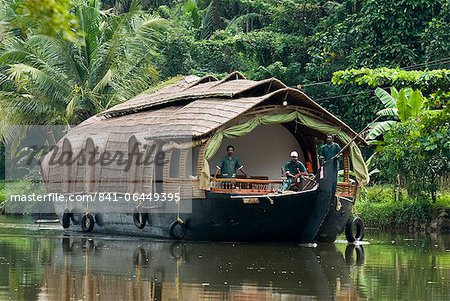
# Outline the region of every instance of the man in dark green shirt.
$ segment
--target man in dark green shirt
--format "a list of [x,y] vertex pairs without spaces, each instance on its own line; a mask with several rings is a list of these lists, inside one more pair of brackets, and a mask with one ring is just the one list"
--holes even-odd
[[[337,157],[338,157],[341,151],[341,147],[336,143],[334,142],[334,138],[332,134],[328,134],[327,137],[326,144],[321,147],[318,152],[320,159],[320,164],[322,165],[328,163],[333,165],[334,174],[334,178],[337,179],[339,167],[338,161]],[[335,182],[334,181],[333,188],[333,192],[334,190],[335,192],[337,183]],[[332,163],[329,162],[332,161]]]
[[306,169],[303,163],[298,160],[298,154],[296,151],[292,151],[291,154],[291,160],[287,161],[285,164],[284,168],[285,174],[287,178],[284,182],[283,184],[282,191],[284,191],[290,188],[293,183],[295,182],[296,176],[304,175],[308,174]]
[[215,177],[220,173],[221,177],[226,178],[231,178],[236,177],[237,170],[240,170],[247,178],[251,178],[250,177],[244,169],[238,158],[234,156],[234,148],[232,145],[228,145],[230,146],[227,146],[227,156],[223,158],[222,159],[218,165],[216,165],[216,170],[214,176]]
[[[318,152],[322,164],[336,158],[334,157],[341,151],[341,147],[336,143],[335,144],[333,135],[329,134],[327,136],[326,144],[325,144],[321,147],[320,148]],[[335,164],[336,169],[337,167],[337,160],[334,160],[333,164]]]

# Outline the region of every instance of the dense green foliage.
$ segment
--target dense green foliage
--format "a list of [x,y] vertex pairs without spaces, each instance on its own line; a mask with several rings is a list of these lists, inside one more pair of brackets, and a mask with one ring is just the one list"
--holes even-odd
[[[297,86],[338,117],[357,130],[363,129],[383,106],[372,92],[375,87],[388,88],[392,86],[420,90],[426,98],[424,109],[445,111],[437,116],[421,116],[419,129],[414,129],[432,142],[441,138],[432,130],[435,126],[447,130],[448,101],[450,94],[450,74],[447,70],[409,71],[400,69],[444,68],[450,66],[450,3],[446,0],[247,0],[166,0],[151,1],[113,0],[108,1],[82,0],[73,1],[61,0],[0,0],[0,40],[0,112],[3,125],[10,123],[29,124],[76,124],[96,113],[137,94],[164,80],[180,75],[192,74],[201,75],[210,74],[221,75],[236,70],[255,80],[274,76],[291,86]],[[403,145],[414,145],[418,143],[414,135],[406,135],[411,141]],[[2,125],[0,134],[4,138],[12,137]],[[162,35],[157,31],[163,23],[165,31]],[[424,142],[423,149],[434,148]],[[447,146],[438,142],[438,148]],[[413,124],[416,119],[405,122]],[[404,128],[402,133],[410,133]]]
[[[366,137],[377,146],[374,157],[370,161],[374,167],[381,171],[379,175],[382,180],[407,189],[409,197],[420,198],[428,194],[434,202],[438,191],[444,188],[446,179],[450,173],[450,126],[449,95],[450,90],[449,79],[450,73],[446,70],[420,71],[407,71],[387,68],[373,69],[362,68],[358,70],[353,69],[336,72],[333,78],[334,83],[340,85],[353,85],[371,87],[378,87],[374,93],[385,107],[376,113],[385,119],[374,124]],[[390,95],[378,86],[392,86]],[[423,90],[424,95],[418,90],[414,90],[408,87]],[[395,87],[403,87],[399,92]]]
[[414,89],[419,89],[427,93],[431,91],[443,90],[445,91],[450,89],[450,70],[445,70],[407,71],[398,69],[380,68],[376,69],[363,68],[359,69],[351,69],[335,72],[332,81],[334,85],[344,85],[348,84],[353,85],[364,85],[373,88],[387,86],[394,86],[398,88],[410,87]]
[[403,197],[401,202],[395,200],[396,190],[394,186],[382,185],[375,185],[364,189],[356,203],[356,213],[363,218],[366,226],[387,229],[397,229],[408,230],[409,227],[413,227],[415,231],[428,226],[434,217],[435,219],[439,210],[450,209],[450,191],[444,191],[439,194],[437,203],[431,203],[424,199],[417,200],[407,198],[405,192],[402,193]]
[[79,42],[82,32],[78,31],[78,25],[77,20],[74,15],[70,13],[72,6],[70,0],[0,0],[0,17],[3,22],[0,30],[0,34],[12,30],[16,31],[16,34],[25,37],[31,34],[42,34],[50,36],[59,36],[66,40],[74,42]]
[[[392,183],[406,187],[410,196],[419,197],[424,193],[429,193],[432,199],[436,201],[436,194],[444,178],[450,174],[450,125],[448,121],[437,124],[435,116],[436,112],[426,112],[419,117],[394,125],[384,137],[384,141],[383,146],[379,152],[376,164],[384,178]],[[447,113],[447,118],[450,117]]]
[[389,87],[402,88],[410,88],[419,90],[427,96],[430,101],[427,105],[431,108],[439,109],[450,103],[450,70],[443,69],[441,70],[408,71],[399,69],[379,68],[376,69],[363,68],[359,69],[348,69],[335,72],[332,79],[333,84],[347,88],[351,88],[356,86],[364,88]]
[[[2,118],[2,124],[76,124],[97,113],[132,97],[150,87],[158,78],[153,66],[154,54],[157,48],[158,29],[166,21],[152,17],[138,10],[128,12],[119,16],[100,11],[97,3],[73,7],[73,11],[83,33],[82,45],[67,40],[59,35],[45,35],[33,32],[25,37],[11,31],[3,37],[0,49],[0,78]],[[7,134],[2,130],[1,134],[4,139]]]
[[[147,11],[147,15],[155,15],[170,21],[168,31],[154,50],[154,62],[153,79],[157,74],[161,80],[180,74],[214,74],[221,75],[238,69],[252,79],[259,79],[275,76],[289,85],[301,85],[305,91],[332,112],[356,129],[362,128],[372,119],[374,114],[380,107],[368,90],[363,87],[344,85],[333,87],[330,82],[333,72],[348,68],[371,67],[444,67],[450,64],[450,35],[446,29],[450,27],[450,4],[445,0],[404,0],[400,1],[388,0],[377,1],[365,0],[316,1],[310,0],[209,0],[105,1],[100,4],[105,11],[102,16],[111,19],[113,15],[121,15],[136,11],[138,6]],[[62,15],[58,9],[51,13],[46,11],[47,3],[54,2],[60,7],[67,7],[67,0],[48,0],[37,10],[22,10],[17,7],[34,7],[36,0],[3,0],[5,4],[4,14],[9,16],[6,27],[19,28],[17,20],[31,20],[32,26],[23,31],[27,36],[45,33],[40,23],[53,24],[53,36],[78,28],[81,33],[89,34],[77,15],[76,8],[85,5],[92,5],[95,1],[74,1],[75,5]],[[45,17],[41,23],[37,22],[36,14]],[[58,21],[65,16],[66,22]]]
[[[333,72],[348,68],[371,67],[444,67],[449,65],[450,57],[449,47],[450,37],[437,29],[446,29],[450,25],[448,1],[400,1],[386,0],[380,1],[359,0],[335,1],[289,0],[274,1],[268,0],[228,0],[221,1],[195,1],[198,9],[192,9],[192,1],[158,10],[161,15],[175,21],[174,29],[166,38],[166,45],[161,54],[159,69],[164,77],[186,72],[202,75],[210,73],[219,74],[239,70],[251,79],[260,79],[274,76],[291,86],[302,85],[302,89],[351,126],[359,130],[374,118],[373,114],[381,107],[372,96],[372,92],[365,87],[347,85],[334,88],[330,82]],[[219,17],[220,23],[204,17],[209,13]],[[213,33],[201,34],[206,28],[213,29]],[[433,41],[432,36],[439,37],[439,41]],[[194,11],[203,17],[197,16]]]

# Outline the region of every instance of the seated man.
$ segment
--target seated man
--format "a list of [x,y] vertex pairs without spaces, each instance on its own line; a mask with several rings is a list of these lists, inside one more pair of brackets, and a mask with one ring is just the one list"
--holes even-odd
[[288,190],[295,182],[298,178],[299,177],[303,175],[308,175],[307,171],[303,163],[298,160],[298,154],[296,151],[292,151],[291,154],[291,160],[287,161],[284,166],[285,174],[287,178],[284,182],[283,184],[282,191]]

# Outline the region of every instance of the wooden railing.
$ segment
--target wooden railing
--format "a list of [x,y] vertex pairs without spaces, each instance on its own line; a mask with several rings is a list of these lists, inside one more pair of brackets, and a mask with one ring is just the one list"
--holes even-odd
[[358,187],[357,182],[338,182],[337,185],[337,189],[336,193],[338,196],[349,197],[353,198],[354,199],[356,198],[357,194]]
[[252,194],[265,194],[269,193],[274,192],[281,188],[283,181],[281,180],[270,180],[250,179],[228,178],[212,178],[210,184],[211,190],[212,192],[227,193]]
[[[267,180],[251,179],[229,178],[212,178],[210,184],[211,190],[212,192],[227,193],[250,194],[265,194],[275,192],[281,188],[283,181],[281,180]],[[336,194],[339,196],[356,198],[358,186],[356,182],[338,182]],[[303,189],[310,189],[313,187],[315,182],[311,181]]]

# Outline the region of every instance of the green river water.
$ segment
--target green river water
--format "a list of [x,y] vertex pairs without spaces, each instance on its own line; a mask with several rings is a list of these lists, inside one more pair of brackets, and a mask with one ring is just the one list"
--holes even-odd
[[450,235],[391,234],[367,229],[365,243],[358,245],[349,245],[342,239],[333,244],[312,244],[308,245],[286,244],[183,243],[122,236],[90,235],[66,232],[57,224],[35,224],[33,219],[28,220],[0,217],[0,300],[331,300],[450,300]]

